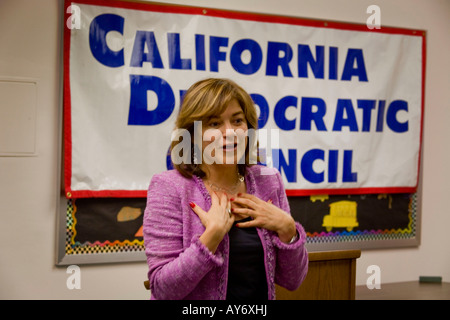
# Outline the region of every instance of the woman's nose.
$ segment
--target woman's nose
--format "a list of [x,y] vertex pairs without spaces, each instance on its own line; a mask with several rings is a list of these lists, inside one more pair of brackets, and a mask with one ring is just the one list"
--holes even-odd
[[227,133],[228,131],[228,134],[233,133],[234,133],[234,128],[230,122],[226,121],[222,127],[222,132],[223,136],[227,135]]
[[228,126],[224,126],[224,131],[223,129],[222,135],[224,142],[225,143],[229,143],[234,142],[236,134],[234,128],[230,125]]

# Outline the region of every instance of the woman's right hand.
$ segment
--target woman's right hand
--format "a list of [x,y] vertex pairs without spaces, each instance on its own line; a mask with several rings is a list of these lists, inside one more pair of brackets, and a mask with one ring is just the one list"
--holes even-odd
[[223,193],[217,194],[214,192],[211,193],[211,206],[210,211],[206,212],[192,201],[190,204],[191,208],[199,217],[205,229],[204,233],[200,237],[200,241],[214,254],[221,241],[231,228],[235,220],[234,214],[230,214],[231,205],[227,195]]

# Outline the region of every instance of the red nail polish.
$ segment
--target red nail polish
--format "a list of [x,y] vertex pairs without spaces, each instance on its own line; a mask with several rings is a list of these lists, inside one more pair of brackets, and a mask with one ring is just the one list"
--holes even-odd
[[234,201],[234,198],[230,198],[230,201]]
[[194,208],[195,206],[196,205],[192,202],[191,202],[188,204],[192,207],[190,208]]
[[243,193],[238,193],[237,196],[241,196],[242,194]]

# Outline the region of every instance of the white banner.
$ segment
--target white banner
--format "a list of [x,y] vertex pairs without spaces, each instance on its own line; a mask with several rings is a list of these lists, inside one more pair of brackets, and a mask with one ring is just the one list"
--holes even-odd
[[231,78],[251,94],[259,112],[260,142],[266,154],[266,165],[279,168],[289,195],[365,193],[415,192],[418,180],[423,110],[424,36],[423,31],[388,28],[369,30],[366,26],[186,7],[157,5],[140,3],[93,0],[66,2],[65,59],[65,181],[67,197],[115,196],[145,196],[152,175],[170,168],[167,156],[182,94],[196,81],[209,77]]

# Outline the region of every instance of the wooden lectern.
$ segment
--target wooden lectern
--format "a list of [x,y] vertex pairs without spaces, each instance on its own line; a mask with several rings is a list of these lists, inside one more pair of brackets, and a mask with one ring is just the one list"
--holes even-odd
[[300,287],[294,291],[290,291],[280,286],[276,285],[276,296],[277,300],[355,300],[356,260],[361,254],[361,250],[343,250],[340,251],[309,252],[309,267],[307,276]]

